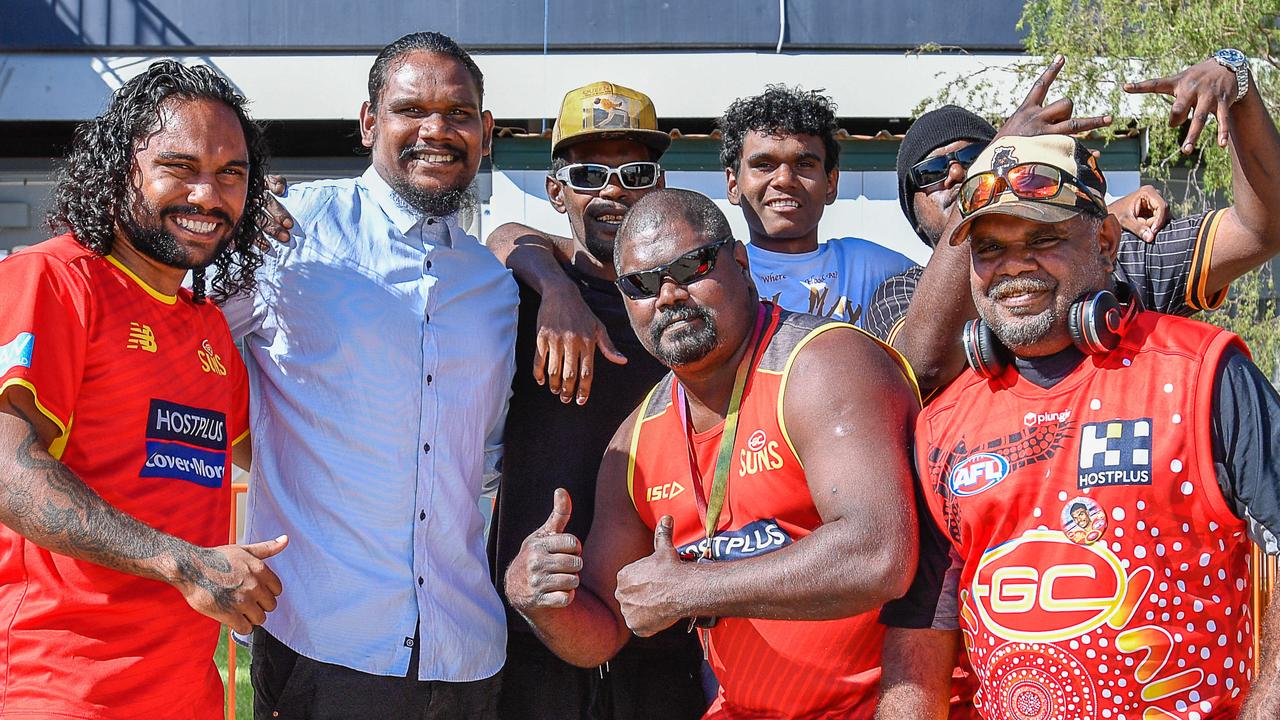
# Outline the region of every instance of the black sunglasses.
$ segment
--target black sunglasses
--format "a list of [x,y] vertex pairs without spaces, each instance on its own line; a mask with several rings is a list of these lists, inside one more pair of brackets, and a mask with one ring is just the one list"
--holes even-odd
[[633,272],[621,275],[616,279],[616,284],[623,294],[633,300],[637,300],[656,297],[660,291],[665,277],[678,284],[687,285],[707,275],[714,269],[719,250],[735,240],[731,235],[720,240],[701,246],[682,255],[668,263],[651,269]]
[[961,168],[967,170],[989,144],[985,142],[974,142],[969,145],[944,155],[927,158],[911,167],[909,172],[912,183],[916,189],[926,190],[943,182],[947,177],[951,162],[959,164]]

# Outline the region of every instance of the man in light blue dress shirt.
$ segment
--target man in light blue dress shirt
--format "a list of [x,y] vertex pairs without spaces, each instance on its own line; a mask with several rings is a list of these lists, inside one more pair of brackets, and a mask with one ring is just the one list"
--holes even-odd
[[487,463],[495,460],[511,381],[518,295],[510,273],[456,221],[482,157],[489,153],[492,117],[482,110],[483,77],[471,58],[448,37],[416,32],[383,49],[369,74],[369,99],[361,109],[362,144],[372,149],[372,166],[359,178],[293,185],[281,201],[295,220],[291,239],[270,251],[253,296],[234,299],[224,307],[234,334],[244,337],[250,377],[255,479],[250,488],[246,531],[252,537],[289,534],[292,546],[273,566],[288,590],[268,622],[253,633],[255,712],[257,718],[492,718],[506,634],[504,610],[489,579],[481,512],[476,508]]

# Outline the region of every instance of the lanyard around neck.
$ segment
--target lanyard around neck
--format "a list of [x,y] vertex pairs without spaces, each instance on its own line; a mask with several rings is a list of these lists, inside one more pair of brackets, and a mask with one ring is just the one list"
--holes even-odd
[[725,419],[713,474],[712,487],[709,495],[704,491],[702,477],[694,448],[692,423],[689,416],[688,403],[683,387],[677,382],[676,387],[678,407],[684,429],[696,506],[704,525],[706,545],[702,552],[703,558],[709,559],[712,555],[712,542],[725,499],[729,469],[732,464],[732,455],[736,440],[740,407],[746,384],[757,359],[761,337],[768,316],[767,305],[762,303],[759,307],[755,324],[747,349],[738,366]]

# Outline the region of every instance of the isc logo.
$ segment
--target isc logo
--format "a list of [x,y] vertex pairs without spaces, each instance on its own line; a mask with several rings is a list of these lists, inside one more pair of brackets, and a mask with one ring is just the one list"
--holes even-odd
[[949,482],[952,492],[961,496],[975,495],[995,485],[1008,474],[1009,464],[1002,456],[990,453],[979,453],[968,457],[955,466],[950,475]]
[[675,498],[685,490],[678,482],[671,482],[662,485],[651,487],[647,489],[646,498],[646,502],[653,502],[659,500]]
[[1028,642],[1054,642],[1066,640],[1091,631],[1106,622],[1126,597],[1127,580],[1119,559],[1101,543],[1082,545],[1068,541],[1059,532],[1035,530],[1024,533],[1020,539],[987,550],[972,581],[972,592],[978,612],[988,630],[1004,639]]

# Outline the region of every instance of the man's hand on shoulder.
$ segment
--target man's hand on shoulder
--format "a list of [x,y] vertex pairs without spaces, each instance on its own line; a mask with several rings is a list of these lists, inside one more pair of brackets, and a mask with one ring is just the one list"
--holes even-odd
[[1137,236],[1147,243],[1154,242],[1156,235],[1169,221],[1168,203],[1159,191],[1151,185],[1143,185],[1136,191],[1116,200],[1108,206],[1109,212],[1117,217],[1123,229]]
[[544,295],[538,311],[538,326],[533,371],[534,380],[540,385],[545,385],[565,403],[576,402],[580,405],[587,403],[594,378],[595,353],[597,348],[605,359],[616,364],[626,364],[628,359],[614,346],[605,327],[590,309],[574,287],[570,292],[555,292]]
[[280,243],[285,243],[289,241],[291,229],[295,226],[295,220],[285,207],[279,201],[277,197],[286,195],[288,183],[284,177],[277,175],[267,175],[266,180],[266,193],[264,193],[264,203],[257,220],[261,235],[258,241],[260,249],[265,250],[269,249],[268,237]]

